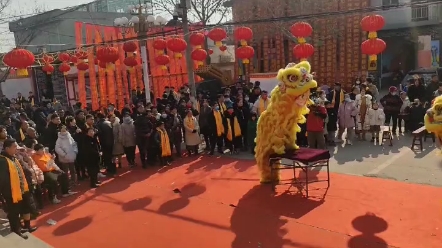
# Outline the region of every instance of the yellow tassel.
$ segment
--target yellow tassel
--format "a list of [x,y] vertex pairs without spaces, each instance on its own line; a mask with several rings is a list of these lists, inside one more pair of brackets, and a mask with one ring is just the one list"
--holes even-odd
[[304,37],[301,37],[297,38],[297,40],[299,44],[303,44],[307,42],[306,41]]
[[300,61],[307,61],[307,59],[305,58],[301,58]]
[[370,55],[369,57],[369,61],[377,61],[377,55]]
[[201,49],[203,47],[200,45],[196,46],[195,45],[195,49]]
[[162,70],[167,70],[167,66],[163,65],[161,67]]
[[107,63],[106,66],[106,70],[109,71],[113,71],[115,69],[114,64],[110,63]]
[[182,53],[175,53],[175,58],[180,59],[183,57]]
[[197,65],[200,66],[204,65],[204,62],[202,61],[197,61]]
[[247,46],[247,41],[246,40],[242,40],[240,41],[241,45],[242,46]]
[[377,38],[377,32],[370,32],[369,31],[368,36],[369,39],[373,39]]
[[21,68],[17,69],[17,76],[28,76],[28,72],[27,68],[21,69],[19,69]]
[[164,51],[162,50],[157,50],[157,54],[160,55],[164,54]]
[[249,64],[250,63],[249,59],[243,59],[243,64]]
[[217,47],[221,47],[222,46],[222,42],[220,41],[216,41],[215,44]]

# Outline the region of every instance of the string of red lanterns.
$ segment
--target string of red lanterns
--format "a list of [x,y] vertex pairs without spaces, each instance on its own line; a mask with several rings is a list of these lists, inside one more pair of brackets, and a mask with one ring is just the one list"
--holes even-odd
[[191,52],[191,58],[196,61],[198,66],[199,66],[203,65],[208,55],[208,54],[202,47],[205,42],[205,36],[203,33],[195,32],[197,33],[192,33],[189,38],[189,43],[196,48]]
[[383,28],[385,24],[385,20],[383,16],[379,15],[370,15],[364,17],[361,21],[361,26],[362,30],[368,32],[368,40],[362,42],[361,47],[361,52],[364,54],[369,55],[369,59],[370,63],[376,63],[377,59],[377,55],[382,53],[386,48],[386,42],[381,39],[377,38],[377,32]]
[[301,60],[301,61],[306,60],[314,54],[314,47],[310,44],[306,42],[306,38],[312,35],[313,31],[312,27],[309,23],[305,22],[296,22],[291,26],[290,31],[292,35],[296,38],[297,38],[298,43],[293,49],[293,55],[297,58]]
[[135,66],[139,65],[138,64],[138,62],[134,56],[134,54],[138,48],[138,45],[133,41],[129,41],[124,43],[122,48],[127,55],[123,62],[129,69],[129,70],[133,70]]
[[187,46],[187,44],[185,40],[181,38],[172,38],[168,40],[167,41],[167,48],[173,52],[174,52],[176,58],[180,59],[183,55],[182,54],[185,50]]
[[253,30],[247,27],[239,27],[234,30],[234,35],[235,39],[239,41],[241,46],[236,49],[236,56],[240,59],[242,60],[243,64],[248,64],[250,63],[250,59],[253,58],[255,52],[253,47],[247,45],[247,41],[251,40],[253,37]]
[[33,65],[35,61],[35,57],[30,51],[23,49],[18,48],[14,49],[8,53],[3,57],[3,63],[8,66],[12,68],[16,68],[18,70],[16,71],[18,76],[28,76],[28,70],[27,68]]

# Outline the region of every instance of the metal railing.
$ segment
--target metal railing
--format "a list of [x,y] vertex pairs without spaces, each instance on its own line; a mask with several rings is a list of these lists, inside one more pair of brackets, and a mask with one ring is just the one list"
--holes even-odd
[[442,3],[437,3],[439,4],[426,5],[422,5],[416,4],[411,7],[411,21],[415,22],[424,21],[438,21],[442,20]]

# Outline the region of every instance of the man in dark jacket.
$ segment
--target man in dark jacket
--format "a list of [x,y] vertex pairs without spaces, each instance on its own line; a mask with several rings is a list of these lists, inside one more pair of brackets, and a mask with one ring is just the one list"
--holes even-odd
[[[407,95],[410,101],[412,102],[416,99],[418,99],[421,101],[425,101],[426,95],[426,91],[425,86],[422,85],[420,80],[418,79],[420,78],[415,78],[413,84],[409,87],[407,91]],[[436,88],[433,92],[438,89]]]
[[[433,75],[430,83],[427,85],[425,90],[426,94],[426,98],[424,101],[430,102],[433,100],[434,96],[434,92],[437,91],[440,86],[439,80],[437,75]],[[411,99],[409,100],[413,102],[413,100]]]
[[136,141],[139,151],[141,163],[143,168],[147,168],[148,163],[147,159],[149,144],[154,127],[151,121],[150,110],[148,112],[143,105],[139,105],[138,110],[137,108],[138,115],[135,120],[134,124],[135,128]]
[[398,91],[396,87],[393,86],[389,88],[389,93],[383,97],[380,101],[384,108],[385,120],[385,125],[387,126],[391,125],[390,124],[391,119],[393,124],[392,133],[396,133],[398,121],[398,118],[402,104],[403,103],[401,98],[400,97],[397,93]]
[[112,125],[105,117],[101,112],[97,114],[98,121],[96,126],[98,131],[97,135],[101,146],[103,163],[106,169],[107,174],[110,176],[116,175],[116,165],[112,161],[112,154],[114,142],[114,139]]
[[61,126],[61,121],[59,115],[55,113],[51,115],[51,119],[44,133],[44,145],[49,148],[49,152],[53,153],[55,149],[55,145],[58,138],[58,133]]

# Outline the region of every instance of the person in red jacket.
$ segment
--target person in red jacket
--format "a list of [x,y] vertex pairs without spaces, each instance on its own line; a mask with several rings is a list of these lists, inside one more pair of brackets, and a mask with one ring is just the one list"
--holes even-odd
[[316,100],[315,104],[309,107],[310,111],[308,115],[306,124],[307,128],[307,134],[308,144],[310,148],[326,149],[326,146],[324,134],[324,130],[325,120],[327,116],[327,111],[325,107]]

